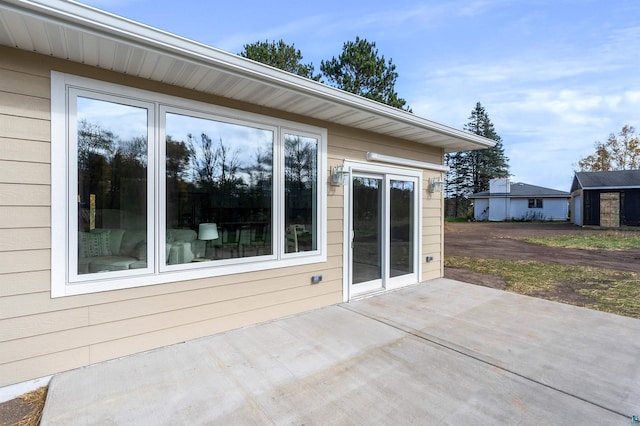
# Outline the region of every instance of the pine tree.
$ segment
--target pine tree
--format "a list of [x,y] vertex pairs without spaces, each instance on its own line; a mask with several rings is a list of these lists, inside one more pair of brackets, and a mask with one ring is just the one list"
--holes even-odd
[[402,99],[395,90],[395,85],[398,75],[396,67],[390,58],[387,62],[384,56],[379,56],[378,50],[375,43],[356,37],[355,41],[346,42],[343,46],[343,51],[339,56],[326,61],[321,61],[321,69],[329,84],[340,89],[401,109],[411,112],[410,108],[406,107],[406,100]]
[[303,58],[301,51],[295,48],[294,44],[288,45],[282,40],[269,42],[268,40],[244,45],[244,50],[239,54],[240,56],[260,62],[313,80],[320,81],[321,75],[315,73],[313,63],[305,64],[302,62]]
[[484,107],[478,102],[472,111],[468,123],[464,126],[464,130],[497,141],[494,147],[481,150],[469,151],[446,154],[445,163],[450,169],[446,176],[446,184],[445,195],[449,202],[447,215],[460,216],[465,216],[470,205],[468,197],[474,193],[485,191],[489,189],[489,181],[494,178],[509,177],[508,159],[505,154],[501,139],[497,133]]

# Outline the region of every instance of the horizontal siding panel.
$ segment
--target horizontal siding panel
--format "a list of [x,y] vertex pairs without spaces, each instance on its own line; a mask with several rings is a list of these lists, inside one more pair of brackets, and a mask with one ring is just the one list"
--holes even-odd
[[437,213],[441,210],[442,204],[441,202],[433,203],[435,202],[427,202],[423,199],[423,216],[428,215],[429,217],[433,217],[434,216],[432,215]]
[[0,160],[0,183],[33,184],[39,184],[46,185],[50,184],[50,164],[9,161]]
[[0,114],[0,137],[12,139],[21,139],[48,142],[50,141],[50,122],[46,120],[41,120]]
[[[0,92],[14,93],[16,94],[42,98],[46,99],[50,99],[50,78],[46,76],[40,76],[10,69],[10,65],[3,61],[0,64]],[[13,55],[10,53],[9,57]]]
[[[30,74],[48,79],[50,74],[49,67],[43,67],[44,61],[42,55],[33,53],[4,46],[0,46],[0,69],[14,71],[25,74]],[[47,57],[45,58],[49,60],[53,58]]]
[[[330,257],[326,263],[303,265],[289,268],[261,271],[253,273],[229,275],[216,277],[147,286],[108,292],[94,293],[79,296],[50,299],[50,292],[25,294],[0,298],[0,319],[94,305],[100,305],[135,299],[142,299],[159,295],[179,294],[194,290],[240,283],[273,279],[278,278],[287,282],[289,276],[307,276],[306,285],[310,276],[335,268],[342,268],[341,257]],[[34,263],[30,257],[33,252],[42,258],[37,259],[42,263],[46,262],[47,267],[42,269],[50,270],[50,250],[0,253],[0,268],[9,269],[1,273],[23,272],[21,264],[29,260]],[[9,259],[6,263],[3,259]]]
[[[42,228],[49,227],[51,222],[51,212],[49,207],[33,206],[34,207],[14,206],[0,206],[0,229],[7,228]],[[0,245],[2,245],[1,240]]]
[[363,139],[353,138],[346,136],[338,136],[333,138],[329,133],[329,154],[330,158],[337,160],[343,159],[366,160],[366,152],[375,152],[386,155],[432,163],[437,164],[442,164],[443,158],[438,150],[427,146],[391,138],[384,139],[383,141],[376,142],[375,140],[378,135],[372,135],[372,138]]
[[51,108],[49,99],[40,97],[31,96],[23,94],[12,93],[5,91],[0,91],[0,96],[3,100],[0,104],[0,114],[33,118],[43,120],[50,120],[50,112]]
[[0,320],[0,342],[19,339],[72,329],[81,327],[85,327],[89,325],[88,316],[88,308],[80,308],[76,309],[66,310],[47,313]]
[[[37,271],[46,270],[50,270],[51,261],[50,260],[50,249],[44,250],[12,251],[0,252],[0,275],[21,272]],[[2,316],[2,309],[0,309],[0,316]]]
[[329,233],[327,236],[327,243],[330,245],[340,244],[343,243],[343,237],[342,233],[332,232],[334,233]]
[[[334,245],[336,246],[331,246],[332,250],[330,251],[328,256],[331,260],[337,262],[335,263],[340,263],[340,267],[336,268],[336,270],[341,271],[342,271],[342,264],[343,246],[341,245]],[[324,272],[321,273],[324,274]]]
[[50,270],[45,271],[25,272],[21,273],[5,274],[0,275],[0,298],[8,296],[13,296],[41,292],[50,292]]
[[[115,321],[158,313],[183,309],[195,306],[222,302],[233,299],[238,305],[242,305],[246,299],[258,296],[266,301],[274,294],[280,294],[284,291],[294,289],[303,289],[303,291],[312,292],[317,286],[310,286],[310,275],[305,274],[285,278],[275,277],[268,280],[261,280],[250,282],[242,282],[220,287],[214,287],[173,294],[163,295],[141,299],[130,300],[89,307],[90,324],[96,324]],[[322,271],[325,281],[320,286],[325,287],[327,281],[341,279],[341,269],[327,271]]]
[[227,316],[235,316],[243,313],[324,295],[334,293],[339,285],[331,286],[314,286],[308,289],[291,289],[268,295],[258,295],[237,300],[232,300],[186,309],[114,322],[90,326],[8,341],[0,344],[0,365],[20,360],[73,349],[116,340],[122,341],[126,338],[197,323]]
[[329,209],[334,210],[338,210],[342,211],[342,209],[344,206],[344,196],[342,192],[340,192],[340,194],[335,196],[331,196],[327,197],[327,205]]
[[440,241],[442,237],[440,231],[440,227],[428,227],[423,229],[423,231],[422,235],[424,240],[435,239],[436,241]]
[[98,362],[116,358],[130,354],[140,352],[211,335],[218,333],[299,313],[341,302],[342,298],[341,292],[337,293],[329,293],[309,299],[300,300],[241,313],[178,327],[172,328],[119,340],[98,344],[91,347],[91,362]]
[[49,354],[41,357],[26,359],[6,364],[0,365],[0,386],[5,386],[44,376],[85,366],[90,363],[90,352],[89,348],[80,348],[68,351]]
[[441,227],[442,226],[439,225],[435,226],[424,226],[422,230],[422,234],[423,238],[427,239],[433,237],[433,238],[437,238],[439,240],[441,237]]
[[422,216],[424,221],[437,221],[439,224],[442,220],[441,213],[441,209],[439,208],[426,208],[422,210],[424,211]]
[[438,255],[439,258],[439,256],[441,245],[440,243],[435,243],[431,244],[423,244],[423,254],[429,253]]
[[434,230],[434,233],[430,234],[423,235],[423,245],[430,244],[439,244],[441,240],[441,236],[438,232]]
[[5,206],[51,206],[51,189],[50,185],[7,184],[0,183],[0,205]]
[[341,204],[339,207],[329,207],[327,210],[327,217],[328,221],[336,221],[343,222],[344,212]]
[[31,162],[50,163],[51,155],[51,144],[47,142],[34,141],[17,139],[0,138],[0,160],[21,161]]
[[432,214],[440,213],[442,205],[442,203],[439,199],[437,200],[423,200],[423,208],[425,211],[425,213],[432,217]]
[[[137,293],[132,290],[147,290],[151,288],[160,286],[149,286],[134,289],[114,291],[112,292],[94,293],[87,295],[68,297],[63,297],[52,299],[50,293],[50,289],[44,292],[21,294],[0,298],[0,319],[10,318],[29,315],[34,315],[42,313],[89,306],[104,303],[108,303],[114,300],[122,300],[133,294]],[[144,294],[143,291],[138,291],[137,294]],[[0,253],[0,261],[2,257],[2,253]]]
[[21,250],[27,250],[50,249],[50,228],[28,228],[26,229],[0,229],[0,252],[16,251]]
[[434,262],[434,264],[433,269],[431,269],[423,271],[423,275],[422,282],[427,281],[439,278],[443,277],[442,276],[441,269],[442,268],[438,267],[438,264]]
[[[341,161],[345,159],[350,160],[362,161],[366,161],[366,152],[373,151],[372,147],[366,148],[364,147],[360,150],[350,148],[338,147],[332,147],[331,149],[332,159]],[[349,146],[352,141],[348,141],[345,146]]]
[[[339,220],[328,220],[327,223],[327,232],[330,233],[340,233],[342,236],[343,228],[343,221],[341,217]],[[0,211],[0,216],[1,214],[1,209]]]

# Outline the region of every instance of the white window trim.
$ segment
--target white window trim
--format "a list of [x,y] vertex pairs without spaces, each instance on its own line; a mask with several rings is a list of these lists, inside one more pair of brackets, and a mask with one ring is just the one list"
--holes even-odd
[[[53,71],[51,75],[51,252],[51,297],[58,297],[137,287],[288,267],[327,261],[327,130],[323,128],[153,92]],[[274,158],[274,170],[278,170],[273,179],[273,237],[275,254],[271,256],[249,257],[229,262],[199,262],[168,268],[161,267],[158,248],[164,244],[165,236],[162,210],[165,206],[164,179],[164,144],[160,142],[165,133],[161,126],[160,110],[176,108],[196,114],[200,113],[227,122],[275,129],[274,142],[275,146],[282,146],[284,133],[291,133],[318,138],[317,250],[297,253],[284,253],[284,194],[280,176],[284,171],[283,149],[277,149]],[[116,97],[138,103],[154,104],[154,120],[149,136],[149,188],[154,192],[148,197],[152,201],[148,208],[150,241],[155,239],[154,249],[148,258],[153,262],[144,273],[118,274],[95,274],[79,275],[81,281],[74,282],[74,274],[70,274],[69,245],[78,239],[70,234],[73,230],[70,220],[75,208],[69,199],[75,200],[75,191],[70,194],[71,182],[69,178],[70,157],[68,105],[76,98],[69,92],[76,89]]]

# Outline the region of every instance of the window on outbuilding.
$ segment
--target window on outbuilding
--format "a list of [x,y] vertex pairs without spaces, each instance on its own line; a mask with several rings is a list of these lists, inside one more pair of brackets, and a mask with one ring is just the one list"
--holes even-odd
[[541,198],[532,198],[528,199],[528,208],[543,208],[543,199]]

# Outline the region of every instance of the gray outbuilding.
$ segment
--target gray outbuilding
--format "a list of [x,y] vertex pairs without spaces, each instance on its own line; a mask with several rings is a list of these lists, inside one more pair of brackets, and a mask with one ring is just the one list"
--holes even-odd
[[569,202],[570,194],[566,192],[518,182],[513,183],[507,178],[491,179],[489,191],[476,193],[468,197],[474,200],[474,219],[480,221],[532,220],[543,221],[566,221],[569,217]]

